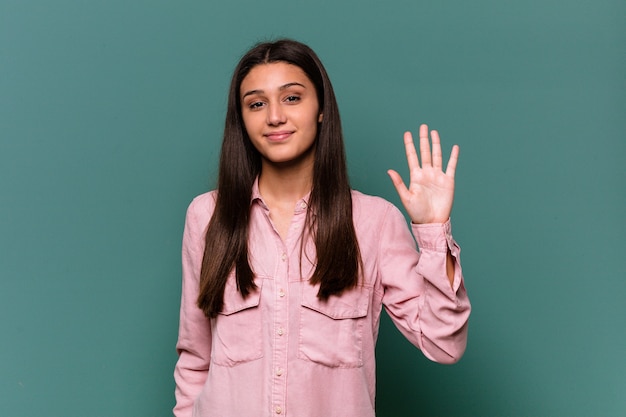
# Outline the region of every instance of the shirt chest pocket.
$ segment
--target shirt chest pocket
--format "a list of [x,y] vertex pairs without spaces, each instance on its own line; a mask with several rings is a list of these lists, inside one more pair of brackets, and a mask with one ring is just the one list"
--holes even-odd
[[263,279],[255,279],[257,289],[245,298],[237,290],[233,277],[229,277],[224,293],[224,305],[222,310],[212,322],[212,346],[211,359],[214,364],[225,366],[234,366],[238,364],[251,361],[262,357],[262,316],[260,302]]
[[300,359],[307,360],[331,367],[342,367],[346,368],[361,367],[363,363],[363,334],[367,318],[370,301],[370,289],[360,286],[346,291],[340,296],[332,296],[326,301],[322,301],[317,298],[318,286],[312,286],[307,283],[302,283],[302,298],[300,312],[300,327],[298,355]]

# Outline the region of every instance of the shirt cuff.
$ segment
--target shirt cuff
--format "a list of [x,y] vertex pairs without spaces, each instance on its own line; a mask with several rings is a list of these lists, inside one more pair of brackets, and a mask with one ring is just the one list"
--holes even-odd
[[450,249],[451,250],[457,246],[452,237],[451,224],[450,218],[444,223],[422,224],[410,224],[417,243],[420,250],[430,250],[440,252],[446,252]]

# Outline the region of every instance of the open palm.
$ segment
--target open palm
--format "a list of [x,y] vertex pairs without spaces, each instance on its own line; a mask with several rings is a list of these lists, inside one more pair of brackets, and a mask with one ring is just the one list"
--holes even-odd
[[432,144],[432,153],[430,144],[427,125],[421,124],[419,133],[420,141],[420,147],[421,167],[411,132],[405,132],[404,141],[408,165],[410,172],[410,182],[408,188],[404,183],[400,175],[394,170],[389,170],[388,173],[412,222],[417,224],[434,223],[443,223],[447,221],[451,214],[454,196],[454,178],[459,152],[458,145],[453,146],[445,172],[442,168],[442,154],[440,138],[437,131],[433,130],[431,134]]

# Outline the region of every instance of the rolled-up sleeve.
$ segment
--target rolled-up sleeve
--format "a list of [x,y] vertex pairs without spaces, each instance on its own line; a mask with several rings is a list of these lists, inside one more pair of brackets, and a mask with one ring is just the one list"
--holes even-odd
[[[422,350],[425,356],[434,361],[447,364],[456,363],[461,357],[466,349],[468,323],[471,307],[465,287],[460,260],[460,248],[452,237],[450,220],[443,224],[412,225],[414,240],[404,218],[398,209],[392,205],[386,215],[380,235],[379,258],[378,262],[380,278],[384,289],[383,302],[385,308],[396,326],[409,341]],[[454,258],[454,278],[452,286],[447,274],[446,262],[448,250]],[[419,247],[419,253],[415,246],[415,241]]]
[[197,199],[188,207],[184,228],[182,246],[182,286],[179,333],[176,348],[179,356],[174,373],[176,385],[176,403],[173,414],[178,417],[191,417],[194,400],[200,392],[207,378],[211,353],[211,337],[210,322],[196,304],[199,290],[199,282],[202,258],[204,250],[204,226],[198,217],[198,211],[202,210]]

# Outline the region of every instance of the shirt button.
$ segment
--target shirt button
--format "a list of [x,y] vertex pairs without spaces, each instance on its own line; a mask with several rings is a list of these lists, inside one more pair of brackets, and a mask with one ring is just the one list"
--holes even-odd
[[280,298],[281,296],[281,298],[285,296],[285,292],[284,289],[280,288],[278,294]]
[[282,327],[278,329],[277,332],[278,335],[281,336],[284,334],[284,330]]
[[282,408],[279,406],[278,405],[275,409],[276,414],[281,414],[282,412]]
[[280,368],[279,367],[276,371],[276,375],[278,376],[282,376],[283,374],[283,370]]
[[287,258],[286,254],[284,253],[282,253],[281,258],[282,261],[284,262]]

